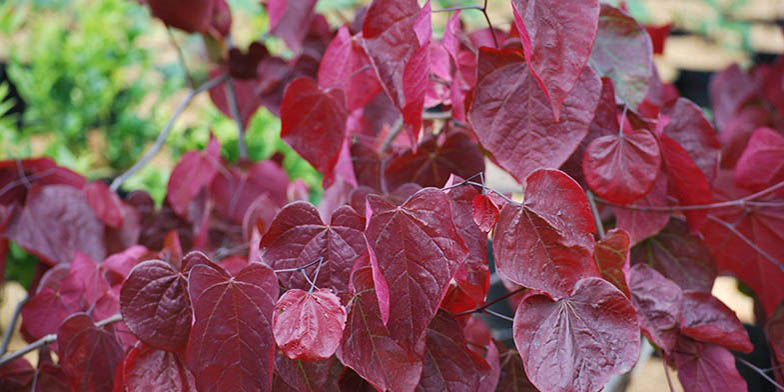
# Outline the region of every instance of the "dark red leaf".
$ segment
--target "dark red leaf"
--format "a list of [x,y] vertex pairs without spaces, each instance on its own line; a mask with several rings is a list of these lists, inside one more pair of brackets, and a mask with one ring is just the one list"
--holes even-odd
[[499,217],[499,209],[491,199],[486,195],[480,194],[476,196],[472,202],[473,208],[473,217],[474,221],[483,232],[489,232],[497,224]]
[[490,371],[490,367],[484,359],[469,348],[461,326],[454,318],[442,311],[436,316],[428,327],[426,334],[426,343],[423,373],[416,391],[460,391],[473,392],[479,390],[482,378]]
[[339,30],[327,48],[319,67],[318,78],[318,85],[323,89],[339,89],[344,91],[346,100],[345,104],[348,110],[352,111],[363,107],[371,101],[376,95],[382,91],[382,87],[374,73],[365,50],[361,45],[361,37],[352,37],[347,27],[343,26]]
[[193,375],[185,366],[180,354],[158,350],[140,343],[129,351],[122,365],[123,382],[124,392],[163,392],[167,391],[188,392],[197,392]]
[[220,162],[220,146],[218,140],[212,135],[205,151],[191,151],[185,154],[174,168],[169,178],[166,197],[173,210],[182,217],[186,217],[191,202],[203,188],[208,187],[217,173]]
[[637,319],[644,334],[667,354],[673,350],[680,334],[679,325],[683,297],[681,288],[674,282],[666,278],[657,271],[646,264],[637,264],[631,269],[629,282],[630,286],[632,303],[637,313]]
[[67,377],[72,389],[80,391],[95,392],[112,390],[113,382],[113,376],[118,365],[122,362],[123,352],[110,325],[99,329],[85,313],[77,313],[65,320],[59,328],[57,333],[58,355],[62,369]]
[[0,369],[0,389],[7,392],[22,392],[30,389],[28,387],[31,383],[35,375],[35,370],[30,363],[26,359],[22,357],[5,364]]
[[724,70],[714,73],[709,86],[709,92],[711,105],[717,126],[723,133],[726,129],[727,125],[749,98],[758,93],[757,86],[752,77],[746,73],[736,64],[732,64]]
[[[781,305],[776,311],[766,322],[765,329],[766,336],[772,350],[773,357],[778,364],[784,364],[784,305]],[[784,373],[780,369],[778,373],[780,375],[784,375]]]
[[64,296],[74,301],[80,301],[87,306],[93,306],[110,288],[109,283],[105,278],[101,267],[95,261],[78,252],[72,261],[69,273],[62,282],[61,290]]
[[[660,145],[664,167],[668,176],[670,192],[674,194],[681,205],[701,205],[713,203],[711,188],[705,175],[690,157],[685,149],[667,135],[663,133],[660,137]],[[707,210],[688,210],[683,212],[692,231],[696,231],[703,225],[707,218]]]
[[22,306],[22,324],[21,329],[27,337],[33,340],[39,339],[49,334],[55,333],[64,320],[70,315],[82,310],[82,304],[73,298],[64,296],[61,292],[62,282],[68,274],[69,269],[67,264],[61,264],[47,271],[43,277],[36,293]]
[[594,244],[593,234],[595,227],[586,197],[579,185],[565,174],[556,170],[541,169],[531,173],[526,180],[525,193],[525,202],[521,205],[508,204],[502,209],[499,221],[494,231],[493,240],[496,263],[499,275],[525,287],[541,290],[557,297],[568,296],[580,278],[599,275],[595,262],[591,256]]
[[[247,128],[251,118],[264,103],[258,93],[258,87],[259,83],[257,79],[232,79],[232,86],[236,101],[239,114],[245,128]],[[209,95],[212,102],[221,112],[230,117],[232,116],[232,111],[229,105],[225,84],[222,83],[209,90]],[[209,75],[212,79],[219,77],[224,73],[229,72],[228,67],[225,66],[212,70]],[[289,65],[277,58],[270,58],[280,60],[281,64],[276,64],[282,69],[281,73],[289,73]],[[263,67],[266,62],[262,61],[258,72],[260,76],[264,71],[268,76],[272,72],[267,72]],[[267,60],[268,63],[276,60]],[[282,91],[283,87],[280,87],[282,98]],[[277,87],[277,79],[275,84]]]
[[651,39],[653,51],[654,54],[663,54],[665,46],[666,41],[672,27],[672,22],[664,25],[646,25],[645,28]]
[[622,229],[614,229],[606,233],[606,237],[595,244],[593,256],[601,276],[619,289],[628,297],[630,296],[630,291],[628,286],[630,270],[629,258],[630,242],[630,238],[628,233]]
[[287,191],[289,180],[284,170],[276,163],[272,161],[262,161],[256,163],[244,170],[236,167],[229,169],[230,175],[217,175],[211,185],[210,190],[215,202],[216,211],[222,216],[237,224],[242,224],[245,214],[254,202],[263,194],[267,194],[272,202],[268,208],[277,209],[287,203]]
[[101,263],[100,267],[108,283],[113,287],[122,284],[134,267],[147,257],[151,253],[143,246],[137,245],[131,247],[120,253],[113,254],[109,256]]
[[153,347],[167,351],[178,352],[182,351],[187,343],[192,321],[192,311],[187,292],[187,281],[185,276],[167,263],[157,260],[148,260],[134,268],[130,275],[123,285],[120,294],[120,307],[124,321],[128,327],[140,340]]
[[710,185],[715,180],[718,168],[720,155],[720,145],[716,131],[699,106],[685,98],[680,98],[667,104],[661,110],[661,115],[668,117],[669,121],[663,128],[663,133],[679,144],[689,155],[695,164],[704,174]]
[[276,304],[273,315],[273,332],[277,345],[286,356],[293,360],[314,361],[326,359],[332,356],[339,346],[346,320],[346,311],[340,303],[339,298],[328,289],[319,289],[312,292],[308,292],[298,289],[290,289],[283,294]]
[[685,290],[693,290],[710,293],[717,275],[717,271],[715,263],[710,251],[702,240],[698,237],[689,233],[687,225],[682,220],[672,219],[665,229],[656,236],[649,239],[638,249],[633,253],[633,260],[647,263],[668,278],[672,280]]
[[591,188],[599,196],[614,203],[627,204],[638,199],[649,192],[660,172],[661,162],[661,157],[657,140],[649,130],[629,128],[618,134],[599,137],[591,142],[586,149],[582,165],[586,180]]
[[194,374],[198,391],[241,390],[271,390],[275,349],[272,331],[272,314],[278,294],[278,282],[272,269],[263,264],[251,263],[234,277],[205,265],[197,265],[192,268],[188,279],[190,299],[194,310],[194,322],[188,345],[186,356],[188,367]]
[[216,2],[213,0],[198,0],[194,1],[186,0],[147,0],[147,4],[150,6],[153,16],[159,18],[168,26],[175,27],[190,33],[206,31],[209,26],[212,19],[214,6]]
[[317,0],[270,0],[266,2],[269,19],[270,33],[284,40],[288,46],[292,51],[297,52],[301,50],[303,41],[308,33],[308,28],[316,14],[314,8],[316,4]]
[[87,182],[85,178],[67,168],[58,166],[49,158],[37,158],[33,159],[11,160],[0,161],[0,181],[4,188],[0,198],[0,205],[7,205],[15,203],[24,204],[28,192],[33,184],[48,185],[58,184],[67,185],[79,189],[83,188]]
[[540,392],[530,381],[524,371],[522,359],[519,353],[514,350],[508,349],[501,353],[501,372],[496,391],[499,392]]
[[70,262],[78,251],[95,260],[103,260],[106,254],[103,238],[104,226],[95,215],[87,203],[81,190],[65,185],[52,185],[44,186],[34,185],[28,193],[24,208],[15,216],[2,233],[3,237],[13,241],[26,250],[40,257],[50,265],[60,262]]
[[563,103],[559,122],[553,119],[552,112],[543,109],[549,106],[549,101],[530,73],[521,50],[509,49],[499,50],[481,47],[478,62],[478,80],[468,117],[483,147],[489,151],[500,165],[521,182],[532,171],[539,167],[556,168],[563,164],[586,136],[599,100],[601,85],[600,78],[588,67],[584,68],[573,90]]
[[291,360],[279,352],[275,355],[275,376],[293,390],[301,392],[314,392],[331,391],[327,384],[331,379],[330,369],[335,365],[342,367],[334,357],[326,360],[311,362],[299,361]]
[[697,342],[683,336],[679,341],[673,355],[678,377],[686,392],[712,392],[716,391],[737,392],[744,392],[748,390],[746,383],[736,369],[734,356],[726,349],[717,345]]
[[382,85],[393,102],[403,115],[404,121],[411,136],[418,136],[420,131],[425,94],[429,75],[429,45],[432,34],[432,26],[430,20],[430,1],[421,10],[416,0],[383,0],[374,0],[367,9],[362,29],[365,48]]
[[596,278],[587,278],[577,282],[572,295],[556,302],[544,295],[532,295],[522,301],[516,311],[513,330],[515,343],[522,357],[526,373],[536,388],[549,391],[596,391],[604,387],[612,376],[621,374],[631,369],[638,357],[640,344],[639,330],[634,309],[628,299],[609,282]]
[[515,19],[515,25],[520,34],[524,51],[533,75],[549,101],[556,119],[560,117],[561,105],[569,96],[590,56],[597,32],[600,7],[598,0],[591,0],[563,3],[556,0],[512,0]]
[[328,175],[332,172],[337,162],[346,134],[346,122],[348,114],[344,103],[345,99],[341,90],[333,90],[326,92],[320,90],[316,82],[308,78],[299,78],[290,83],[286,90],[281,108],[281,137],[297,152],[320,172]]
[[[652,44],[650,38],[645,29],[623,11],[606,4],[602,4],[599,18],[598,31],[589,62],[601,76],[612,78],[617,96],[633,108],[637,108],[644,99],[649,88],[649,83],[653,70]],[[624,56],[617,56],[622,52]]]
[[680,321],[682,334],[702,342],[716,344],[735,351],[750,353],[754,348],[744,327],[733,311],[720,301],[709,293],[686,291],[683,295],[683,303]]
[[440,303],[446,293],[450,281],[468,255],[469,251],[454,222],[450,199],[441,189],[425,188],[412,196],[400,206],[396,206],[381,197],[374,195],[368,196],[368,203],[373,212],[365,233],[378,261],[378,271],[388,283],[390,296],[389,305],[389,330],[398,342],[409,348],[415,347],[421,339],[429,322],[435,316]]
[[776,183],[784,181],[784,135],[770,128],[760,128],[754,131],[744,152],[738,161],[735,171],[735,181],[739,185],[753,191],[759,191]]
[[[613,209],[617,220],[616,226],[629,232],[633,244],[637,244],[645,239],[658,233],[667,225],[671,214],[667,212],[656,212],[627,209],[621,207]],[[649,192],[642,198],[634,201],[632,204],[645,207],[664,207],[669,205],[667,193],[667,176],[661,172],[659,176],[655,181],[653,186]]]
[[110,188],[101,181],[88,183],[83,189],[86,202],[92,209],[95,215],[106,225],[117,228],[122,226],[124,218],[122,202],[117,194],[110,190]]
[[228,53],[228,59],[227,63],[229,72],[232,78],[239,79],[255,79],[257,75],[257,69],[259,62],[270,55],[266,47],[260,41],[253,41],[248,47],[247,52],[244,52],[240,49],[235,47],[230,49]]
[[[323,257],[322,263],[316,283],[318,288],[331,288],[338,294],[347,293],[350,272],[357,258],[364,252],[366,245],[363,233],[366,221],[350,207],[344,206],[334,211],[329,225],[324,224],[314,206],[307,202],[296,202],[288,205],[278,213],[267,232],[262,239],[261,246],[264,250],[262,257],[265,262],[275,269],[287,269],[306,266]],[[279,275],[282,283],[288,288],[310,289],[310,285],[300,272],[286,272]],[[312,277],[318,267],[317,263],[304,270]]]

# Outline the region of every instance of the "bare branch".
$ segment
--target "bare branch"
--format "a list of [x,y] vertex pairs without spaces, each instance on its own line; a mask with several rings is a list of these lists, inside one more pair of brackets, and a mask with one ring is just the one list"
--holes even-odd
[[523,293],[529,289],[526,288],[519,288],[491,301],[484,304],[483,305],[472,310],[466,311],[452,315],[457,317],[474,313],[484,312],[487,308],[500,302],[515,295]]
[[245,141],[245,132],[243,120],[241,116],[236,98],[235,92],[231,78],[229,78],[226,82],[224,86],[231,115],[237,125],[238,131],[238,148],[239,158],[243,159],[247,158],[247,149]]
[[22,308],[27,301],[29,300],[29,296],[25,296],[16,306],[12,317],[10,321],[4,334],[2,342],[2,346],[0,346],[0,357],[6,353],[17,322],[21,313]]
[[586,192],[587,197],[595,223],[599,239],[604,239],[605,233],[601,217],[598,211],[595,200],[594,195],[592,191]]
[[485,0],[482,6],[475,5],[467,6],[460,6],[441,9],[433,10],[432,13],[449,12],[465,10],[478,10],[482,12],[485,18],[493,38],[494,43],[496,48],[500,48],[495,32],[494,28],[487,12],[487,0]]
[[757,373],[762,377],[773,385],[779,390],[784,391],[784,386],[778,383],[766,374],[763,370],[751,363],[740,357],[734,357],[737,361],[745,365]]

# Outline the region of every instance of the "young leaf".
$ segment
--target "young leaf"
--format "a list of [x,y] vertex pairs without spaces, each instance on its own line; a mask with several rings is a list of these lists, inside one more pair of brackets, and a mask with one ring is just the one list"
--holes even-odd
[[185,366],[180,354],[158,350],[140,343],[128,352],[121,369],[124,392],[163,392],[167,391],[196,392],[195,383],[193,375]]
[[716,344],[735,351],[750,353],[754,348],[744,327],[733,311],[720,301],[709,293],[686,291],[683,295],[683,303],[680,321],[682,334],[700,342]]
[[741,377],[736,368],[734,357],[727,349],[717,345],[697,342],[685,337],[681,337],[672,356],[677,370],[678,377],[686,392],[711,392],[715,391],[738,392],[744,392],[748,390],[745,380]]
[[737,184],[753,191],[759,191],[769,186],[784,180],[784,135],[770,128],[764,127],[754,131],[745,150],[738,161],[735,171],[735,180]]
[[272,314],[278,294],[278,282],[272,269],[259,263],[251,263],[233,278],[225,272],[205,265],[196,265],[191,269],[188,281],[190,298],[194,311],[194,322],[187,349],[186,358],[189,369],[193,372],[198,390],[205,392],[223,390],[271,390],[275,349],[272,331]]
[[[261,258],[274,269],[288,269],[306,266],[323,257],[315,285],[320,288],[331,288],[339,295],[347,292],[350,272],[357,258],[365,251],[366,245],[364,237],[365,220],[350,207],[344,206],[333,211],[329,226],[323,223],[316,208],[307,202],[296,202],[288,205],[280,211],[271,224],[269,229],[262,239],[261,247],[265,250]],[[279,278],[286,288],[310,289],[310,285],[299,271],[279,273]],[[319,263],[307,267],[304,272],[313,277]]]
[[436,314],[438,307],[446,293],[450,281],[467,256],[469,251],[454,222],[450,199],[441,189],[425,188],[412,196],[400,206],[396,206],[379,196],[374,195],[368,196],[368,203],[373,212],[366,230],[367,239],[377,258],[378,268],[389,286],[389,329],[395,339],[409,349],[415,347],[424,335],[427,326]]
[[637,264],[630,270],[630,279],[631,301],[637,313],[637,319],[644,334],[667,354],[671,353],[676,344],[680,334],[679,325],[683,296],[681,288],[674,282],[666,278],[657,271],[646,264]]
[[352,282],[354,289],[354,295],[348,306],[348,317],[343,340],[337,352],[337,356],[342,363],[355,371],[379,390],[400,391],[414,391],[422,373],[423,365],[420,357],[421,351],[410,351],[396,341],[382,321],[374,288],[373,274],[366,260],[352,275]]
[[346,100],[345,105],[349,112],[363,107],[371,101],[376,95],[382,91],[382,87],[373,71],[369,59],[362,46],[360,37],[353,37],[346,26],[342,26],[328,46],[320,63],[318,73],[318,86],[324,90],[337,89],[344,91]]
[[167,263],[157,260],[149,260],[135,267],[123,285],[120,294],[120,308],[124,321],[128,327],[140,340],[153,347],[172,352],[181,352],[187,344],[192,322],[192,310],[187,291],[187,279],[181,272],[177,271]]
[[539,169],[530,174],[526,180],[525,201],[522,205],[507,204],[503,208],[493,236],[494,251],[499,274],[522,286],[544,291],[556,297],[565,297],[571,293],[577,281],[585,277],[600,276],[592,256],[595,227],[586,197],[579,185],[565,174],[556,170]]
[[345,98],[341,90],[333,90],[326,92],[320,90],[316,82],[308,78],[300,78],[291,82],[286,89],[281,110],[281,138],[285,141],[317,170],[326,175],[332,172],[338,160],[346,133],[346,122],[348,114],[345,108]]
[[112,390],[113,382],[113,376],[117,367],[121,362],[123,357],[123,352],[110,326],[102,328],[97,327],[85,313],[77,313],[66,319],[59,328],[57,333],[58,355],[62,369],[66,376],[73,390],[92,392]]
[[600,7],[598,0],[591,0],[562,3],[557,0],[511,0],[515,18],[515,25],[520,33],[523,49],[533,75],[549,101],[555,118],[559,118],[562,105],[574,87],[590,55],[597,32]]
[[284,354],[292,360],[315,361],[326,359],[332,356],[339,346],[346,320],[346,312],[337,296],[327,289],[319,289],[312,292],[308,292],[298,289],[289,289],[276,303],[273,315],[273,332],[277,345]]
[[586,149],[582,165],[586,180],[591,188],[598,196],[616,203],[627,204],[643,196],[649,192],[660,172],[661,157],[657,140],[649,130],[628,128],[623,133],[599,137],[591,142]]
[[614,285],[628,297],[630,296],[630,292],[628,284],[630,271],[629,257],[630,243],[630,238],[627,232],[621,229],[613,229],[606,234],[605,238],[597,242],[594,248],[593,258],[602,277]]
[[220,143],[212,135],[205,151],[191,151],[185,154],[173,169],[168,181],[166,198],[176,213],[182,217],[186,217],[191,202],[203,188],[208,187],[217,173],[220,162]]
[[112,191],[105,183],[99,181],[89,183],[83,188],[84,196],[87,203],[92,209],[96,216],[106,225],[117,228],[122,227],[124,218],[124,213],[122,202],[118,195]]
[[487,195],[479,194],[472,200],[473,212],[473,220],[484,233],[489,232],[497,224],[499,217],[499,209],[491,199]]
[[549,107],[548,99],[530,73],[522,51],[514,49],[500,49],[480,48],[478,62],[478,79],[468,117],[482,146],[492,154],[498,164],[520,181],[538,167],[557,168],[563,164],[586,136],[599,100],[601,85],[600,79],[589,67],[585,67],[580,75],[574,88],[563,103],[559,121],[554,120],[553,113],[545,109]]
[[548,391],[575,391],[586,392],[600,390],[612,376],[629,371],[637,360],[640,344],[640,337],[634,309],[628,299],[610,283],[598,278],[586,278],[577,283],[571,296],[555,301],[544,295],[532,295],[522,301],[516,311],[513,330],[515,343],[522,357],[526,373],[536,388]]

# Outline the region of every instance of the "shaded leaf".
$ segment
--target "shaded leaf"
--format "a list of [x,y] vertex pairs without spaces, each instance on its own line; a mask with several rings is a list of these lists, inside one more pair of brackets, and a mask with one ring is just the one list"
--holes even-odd
[[501,392],[540,392],[530,381],[525,373],[521,356],[516,350],[506,349],[501,355],[501,372],[499,382],[496,391]]
[[279,37],[285,42],[292,51],[297,52],[302,48],[302,44],[308,32],[307,26],[309,26],[315,16],[315,7],[317,0],[271,0],[266,3],[269,17],[269,30],[272,35]]
[[205,151],[191,151],[184,154],[171,173],[167,186],[167,193],[166,197],[172,208],[177,214],[183,217],[187,217],[188,209],[192,201],[203,188],[208,187],[217,173],[220,162],[220,145],[217,139],[212,134]]
[[110,325],[99,329],[85,313],[79,313],[71,316],[62,323],[57,332],[58,355],[62,369],[65,374],[72,389],[81,391],[94,392],[111,390],[114,382],[113,377],[115,370],[122,360],[123,352]]
[[178,28],[186,32],[191,33],[206,31],[209,26],[212,19],[214,6],[216,2],[213,0],[198,0],[194,1],[186,0],[148,0],[147,3],[151,9],[152,15],[162,20],[166,25]]
[[189,392],[196,392],[194,377],[186,367],[180,354],[158,350],[140,343],[129,351],[122,365],[123,388],[127,392],[162,392],[166,391]]
[[754,348],[744,327],[733,311],[719,300],[709,293],[686,291],[683,295],[683,303],[680,321],[682,334],[700,342],[716,344],[735,351],[750,353]]
[[[308,392],[320,392],[332,390],[326,385],[330,381],[334,381],[330,379],[331,368],[338,362],[334,357],[325,360],[308,362],[291,360],[279,352],[277,352],[275,358],[275,376],[282,382],[295,391]],[[337,366],[343,367],[337,364]]]
[[9,392],[20,392],[29,390],[29,386],[33,381],[35,374],[35,370],[30,363],[26,359],[22,357],[7,363],[0,367],[0,389]]
[[[636,244],[652,236],[657,234],[667,225],[671,214],[667,212],[659,212],[635,210],[619,207],[613,208],[616,218],[616,226],[629,232],[632,245]],[[667,177],[664,173],[660,173],[649,192],[642,198],[634,201],[632,204],[645,207],[664,207],[669,205],[667,193]]]
[[776,183],[784,181],[784,135],[770,128],[758,128],[752,135],[745,150],[738,161],[735,171],[735,180],[738,185],[753,191],[759,191]]
[[637,313],[637,319],[644,334],[667,354],[671,353],[676,344],[680,334],[679,323],[681,312],[683,296],[681,288],[674,282],[666,278],[657,271],[645,264],[638,264],[631,268],[630,277],[631,301]]
[[712,184],[716,177],[720,158],[720,145],[716,131],[699,106],[685,98],[679,98],[663,106],[660,114],[667,117],[669,121],[663,129],[663,133],[679,144],[688,154],[694,163],[704,174],[709,184]]
[[679,379],[686,392],[711,392],[715,391],[742,392],[747,391],[747,385],[736,369],[733,355],[726,349],[717,345],[696,342],[683,336],[679,340],[673,356]]

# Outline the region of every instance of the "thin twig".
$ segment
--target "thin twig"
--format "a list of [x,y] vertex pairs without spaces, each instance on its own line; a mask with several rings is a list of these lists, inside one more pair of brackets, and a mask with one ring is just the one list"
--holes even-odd
[[452,315],[457,317],[474,313],[483,312],[487,308],[515,295],[522,293],[528,290],[527,288],[519,288],[504,295],[484,304],[483,305],[472,310],[466,311],[459,313]]
[[243,159],[247,159],[247,149],[245,141],[245,133],[243,120],[240,113],[233,85],[233,82],[230,77],[226,82],[224,86],[227,98],[227,102],[232,116],[237,125],[238,131],[238,148],[239,158]]
[[600,240],[605,238],[605,233],[601,217],[598,211],[595,200],[593,192],[589,191],[586,193],[587,197],[593,216],[598,235]]
[[478,10],[482,12],[485,18],[493,38],[494,43],[496,48],[500,47],[496,36],[494,28],[487,12],[487,0],[485,0],[482,6],[475,5],[465,6],[460,6],[441,9],[433,10],[432,13],[449,12],[467,10]]
[[496,49],[500,48],[496,35],[495,30],[487,12],[487,0],[485,0],[484,3],[482,10],[483,15],[484,15],[490,31],[492,35],[494,43]]
[[745,365],[756,372],[766,380],[776,387],[779,390],[784,391],[784,386],[778,383],[767,375],[763,370],[751,363],[740,357],[734,358],[741,363]]
[[473,181],[465,181],[465,185],[470,185],[482,187],[485,191],[493,192],[493,193],[502,198],[508,203],[513,204],[511,205],[516,205],[521,204],[514,201],[502,193],[492,188],[487,187],[483,184],[477,183]]
[[177,41],[175,37],[171,27],[166,26],[166,30],[168,34],[170,41],[175,48],[185,76],[190,88],[195,88],[196,86],[195,80],[193,78],[186,61],[184,53],[181,47]]
[[384,152],[390,147],[392,143],[397,137],[403,128],[403,117],[399,117],[393,125],[387,138],[381,147],[380,152]]
[[675,390],[669,373],[669,369],[667,364],[666,361],[662,360],[663,365],[666,378],[669,388],[670,392],[675,392]]
[[291,268],[281,269],[274,270],[275,273],[279,273],[294,272],[301,270],[303,270],[323,261],[323,257],[319,257],[319,258],[305,265],[304,266]]
[[321,268],[323,264],[323,257],[319,258],[319,263],[316,269],[313,280],[311,283],[311,286],[308,292],[308,294],[312,293],[313,291],[316,287],[316,282],[318,278],[320,271]]
[[[46,345],[56,342],[57,338],[57,334],[49,334],[24,347],[19,350],[0,358],[0,367],[26,354]],[[122,320],[122,315],[118,313],[108,318],[95,323],[96,327],[100,328],[105,326]]]
[[778,268],[784,273],[784,265],[757,245],[734,227],[734,226],[722,220],[709,214],[708,219],[713,221],[723,226],[735,235],[771,263]]
[[159,151],[162,147],[168,135],[173,128],[176,121],[195,97],[201,93],[219,85],[227,80],[228,74],[223,74],[203,84],[195,90],[192,90],[180,104],[175,111],[160,134],[158,136],[154,144],[151,149],[147,151],[143,157],[127,171],[116,178],[112,183],[110,187],[112,191],[117,191],[127,179],[134,175],[150,161]]
[[496,317],[505,320],[512,322],[514,322],[513,318],[488,309],[483,309],[482,312]]
[[26,295],[22,300],[18,302],[16,306],[12,317],[3,336],[2,345],[0,348],[0,357],[6,353],[17,322],[21,313],[22,308],[24,304],[28,301],[29,297]]

